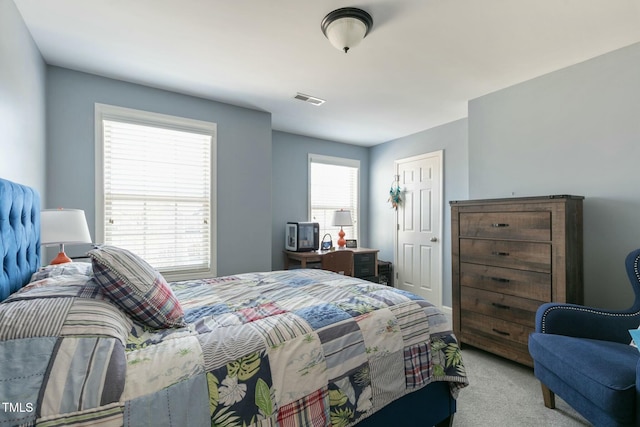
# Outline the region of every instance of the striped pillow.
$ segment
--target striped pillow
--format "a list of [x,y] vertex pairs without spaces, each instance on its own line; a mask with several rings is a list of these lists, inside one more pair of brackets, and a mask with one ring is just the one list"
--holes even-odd
[[163,276],[145,261],[128,250],[112,246],[105,245],[87,252],[91,259],[95,279],[100,285],[106,294],[129,315],[143,324],[156,329],[185,326],[183,309]]

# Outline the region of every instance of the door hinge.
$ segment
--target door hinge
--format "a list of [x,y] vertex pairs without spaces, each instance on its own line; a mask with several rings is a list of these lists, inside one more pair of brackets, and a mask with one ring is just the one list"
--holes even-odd
[[400,229],[400,225],[398,222],[397,227],[398,232]]

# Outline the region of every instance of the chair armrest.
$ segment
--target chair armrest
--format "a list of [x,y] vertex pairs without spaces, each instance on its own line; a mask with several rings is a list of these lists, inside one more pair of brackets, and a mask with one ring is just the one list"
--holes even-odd
[[627,330],[639,328],[640,323],[640,311],[630,311],[608,310],[572,304],[550,303],[545,303],[538,308],[535,323],[537,332],[575,337],[610,341],[624,343],[631,343],[631,337]]

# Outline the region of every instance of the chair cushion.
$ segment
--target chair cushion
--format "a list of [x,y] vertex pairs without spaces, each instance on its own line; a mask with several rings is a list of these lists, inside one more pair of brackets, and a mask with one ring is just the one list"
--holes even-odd
[[604,412],[619,420],[635,420],[636,368],[640,354],[637,348],[620,343],[539,333],[532,333],[529,339],[529,350],[535,362],[554,374],[554,379],[563,382],[554,389],[554,385],[543,381],[551,390],[556,392],[564,399],[569,401],[568,396],[563,396],[557,389],[570,389],[579,394],[591,404],[597,406]]

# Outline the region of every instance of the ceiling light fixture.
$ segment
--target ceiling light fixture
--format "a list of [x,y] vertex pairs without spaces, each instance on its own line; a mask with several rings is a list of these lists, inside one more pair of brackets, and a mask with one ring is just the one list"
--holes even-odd
[[373,18],[366,12],[357,8],[346,7],[335,10],[326,15],[322,21],[321,26],[323,33],[334,47],[347,53],[349,49],[360,43],[370,30],[373,24]]

